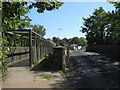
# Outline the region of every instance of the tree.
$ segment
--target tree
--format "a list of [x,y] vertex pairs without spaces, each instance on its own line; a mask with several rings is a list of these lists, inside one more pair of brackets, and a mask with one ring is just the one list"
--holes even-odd
[[106,17],[106,13],[104,9],[101,7],[99,9],[95,9],[95,10],[92,15],[92,16],[87,17],[89,18],[83,18],[84,22],[83,26],[81,31],[84,33],[86,33],[86,37],[88,41],[88,44],[104,44],[105,43],[104,40],[105,31],[104,33],[106,26],[107,24],[108,26],[108,21]]
[[50,11],[55,9],[59,9],[59,8],[63,3],[64,2],[60,2],[56,0],[53,2],[50,1],[52,0],[46,0],[46,2],[40,2],[38,1],[40,0],[36,0],[34,0],[39,2],[33,2],[32,2],[30,6],[29,4],[29,9],[36,8],[37,8],[37,12],[40,13],[44,13],[45,10]]
[[120,1],[116,2],[109,2],[113,4],[114,4],[115,8],[116,9],[112,11],[110,19],[111,20],[109,29],[111,33],[110,34],[112,43],[115,44],[120,44]]
[[59,43],[59,41],[60,39],[56,37],[53,37],[52,39],[54,43],[56,43],[57,46]]
[[101,44],[118,44],[120,40],[119,36],[120,34],[120,32],[118,28],[119,28],[120,24],[120,20],[117,18],[119,18],[118,15],[119,17],[118,11],[114,11],[114,9],[111,13],[110,11],[106,12],[105,11],[101,6],[99,9],[95,9],[95,10],[92,15],[92,16],[87,17],[89,18],[83,18],[84,22],[83,26],[84,25],[83,27],[82,25],[82,30],[79,31],[83,31],[81,32],[86,33],[86,37],[88,41],[89,46],[90,45]]
[[79,39],[80,44],[78,45],[82,46],[86,46],[87,44],[87,42],[85,38],[81,37]]
[[51,38],[46,38],[46,40],[51,41]]
[[116,10],[112,10],[112,12],[108,11],[109,12],[105,12],[105,11],[101,6],[99,9],[95,9],[95,10],[92,15],[87,18],[83,18],[84,22],[83,26],[84,25],[83,27],[82,25],[82,30],[79,31],[83,31],[81,32],[86,33],[86,37],[88,41],[89,46],[90,45],[101,44],[120,44],[120,36],[119,38],[120,34],[120,2],[118,3],[114,3],[114,4],[116,8]]
[[68,40],[66,37],[62,39],[65,40],[69,45],[69,38]]
[[72,44],[77,44],[78,46],[79,42],[79,38],[77,37],[73,37],[71,41]]
[[[16,29],[20,29],[27,28],[31,25],[30,24],[31,19],[27,16],[24,14],[28,13],[29,9],[36,8],[37,8],[37,12],[40,13],[42,13],[46,10],[50,11],[56,9],[57,9],[63,4],[62,2],[58,2],[57,0],[55,2],[51,2],[51,0],[47,0],[46,2],[33,2],[29,3],[29,4],[28,8],[27,6],[24,6],[28,4],[27,2],[13,2],[15,1],[9,2],[0,2],[0,6],[2,6],[2,26],[4,31],[7,30]],[[21,0],[17,0],[19,1]]]
[[87,45],[86,39],[82,37],[78,38],[79,37],[73,37],[72,39],[68,39],[70,40],[70,44],[76,44],[80,46],[84,46]]
[[24,2],[19,3],[21,2],[10,2],[12,3],[8,2],[3,2],[2,5],[2,30],[6,31],[7,30],[12,30],[25,28],[30,26],[30,22],[31,20],[28,16],[24,15],[28,13],[28,8],[24,6],[24,5],[28,4]]
[[39,25],[32,25],[31,28],[32,26],[32,30],[33,30],[42,36],[44,36],[46,34],[46,30],[43,26]]

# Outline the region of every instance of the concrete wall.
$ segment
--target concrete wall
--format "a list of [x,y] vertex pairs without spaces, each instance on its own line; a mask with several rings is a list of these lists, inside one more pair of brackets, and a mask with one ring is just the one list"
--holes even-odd
[[105,54],[111,57],[116,58],[120,58],[120,45],[96,45],[94,46],[89,46],[85,49],[87,50],[85,51],[94,52]]

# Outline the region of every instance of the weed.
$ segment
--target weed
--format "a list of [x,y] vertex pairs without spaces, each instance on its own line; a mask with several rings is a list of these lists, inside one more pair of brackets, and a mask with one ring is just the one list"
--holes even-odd
[[59,72],[57,73],[63,74],[65,73],[61,70],[60,70],[56,72]]
[[43,73],[40,75],[44,78],[48,79],[52,78],[52,75],[50,74]]

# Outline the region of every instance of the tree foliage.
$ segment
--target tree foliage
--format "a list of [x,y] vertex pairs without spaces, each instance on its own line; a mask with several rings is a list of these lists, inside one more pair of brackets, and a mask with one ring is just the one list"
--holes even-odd
[[46,30],[43,26],[39,25],[35,25],[37,24],[30,26],[32,27],[32,31],[33,30],[42,36],[44,36],[46,34]]
[[[45,10],[50,11],[55,9],[59,9],[59,7],[64,3],[62,2],[58,2],[57,0],[53,2],[50,1],[52,0],[48,0],[45,2],[32,2],[30,6],[29,4],[29,9],[36,8],[37,8],[37,12],[40,13],[44,13]],[[37,1],[39,0],[35,0]]]
[[60,45],[65,46],[72,44],[76,44],[80,46],[86,46],[87,44],[87,40],[84,38],[82,37],[78,38],[80,37],[67,38],[60,39],[57,37],[53,37],[52,40],[55,44],[56,42],[56,45]]
[[82,26],[82,30],[79,31],[83,31],[81,32],[86,33],[86,38],[88,42],[88,45],[103,44],[120,44],[120,19],[119,20],[120,16],[120,9],[118,8],[117,7],[118,7],[120,3],[115,4],[114,2],[115,6],[116,4],[116,10],[112,10],[112,12],[108,11],[107,13],[101,6],[99,9],[95,9],[95,10],[92,14],[92,15],[86,18],[83,18],[84,22],[83,25],[85,26]]
[[49,0],[45,1],[47,2],[32,2],[28,4],[28,2],[13,2],[15,1],[11,2],[4,2],[0,3],[0,6],[2,6],[2,22],[3,30],[19,29],[27,28],[31,25],[30,24],[31,19],[27,16],[26,15],[29,11],[29,10],[33,8],[37,8],[37,12],[40,13],[42,13],[46,10],[50,11],[56,9],[57,9],[64,3],[60,2],[56,1],[57,2],[52,2]]
[[8,2],[3,2],[2,5],[2,28],[4,31],[9,30],[22,29],[30,26],[30,22],[31,20],[28,16],[24,15],[28,13],[28,8],[23,5],[28,4],[24,2],[19,3],[21,2],[10,2],[12,3]]
[[88,44],[87,43],[85,39],[86,38],[80,37],[81,38],[76,37],[72,37],[74,38],[69,39],[69,43],[72,44],[76,44],[80,46],[84,46]]
[[60,39],[57,37],[53,37],[52,39],[54,43],[56,43],[57,46],[58,44]]

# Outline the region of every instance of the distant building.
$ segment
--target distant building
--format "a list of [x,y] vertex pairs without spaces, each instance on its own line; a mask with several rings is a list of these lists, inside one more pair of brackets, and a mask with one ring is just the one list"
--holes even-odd
[[78,46],[78,50],[82,49],[81,48],[81,46]]
[[71,50],[78,50],[78,45],[76,44],[71,44],[70,47]]

